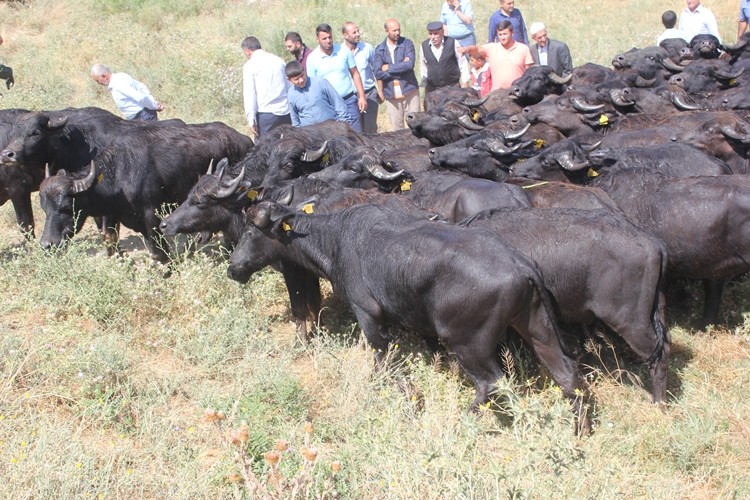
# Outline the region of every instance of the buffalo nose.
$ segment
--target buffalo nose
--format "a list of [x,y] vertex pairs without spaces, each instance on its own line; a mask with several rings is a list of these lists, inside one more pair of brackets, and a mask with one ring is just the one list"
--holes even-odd
[[684,80],[682,76],[680,75],[675,75],[671,77],[670,76],[669,83],[671,84],[681,86],[684,84]]
[[407,122],[412,120],[415,118],[415,114],[414,112],[410,112],[406,114],[406,118]]
[[0,154],[3,158],[12,159],[10,160],[15,159],[15,152],[11,150],[7,149],[4,149]]
[[532,111],[530,107],[524,107],[522,111],[523,115],[530,115]]
[[434,156],[435,152],[436,152],[435,148],[430,148],[428,151],[429,156]]
[[511,93],[514,95],[519,96],[519,95],[521,92],[521,90],[519,86],[516,86],[512,88]]
[[159,225],[159,228],[162,233],[164,233],[168,227],[168,225],[166,221],[162,221]]

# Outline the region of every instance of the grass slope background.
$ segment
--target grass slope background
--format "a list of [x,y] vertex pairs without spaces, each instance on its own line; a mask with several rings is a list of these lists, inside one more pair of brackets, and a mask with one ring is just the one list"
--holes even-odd
[[[21,242],[9,203],[0,208],[0,471],[4,498],[163,498],[294,497],[404,498],[567,497],[732,498],[750,496],[750,425],[748,284],[730,284],[722,307],[726,326],[702,334],[689,328],[700,308],[696,286],[670,302],[669,317],[673,341],[669,404],[662,410],[650,405],[648,372],[606,341],[592,347],[592,381],[597,429],[589,439],[574,438],[570,407],[523,349],[511,343],[503,352],[510,377],[502,382],[496,406],[480,415],[465,414],[474,394],[450,359],[430,352],[404,333],[394,356],[421,396],[423,408],[397,389],[393,373],[373,374],[372,359],[347,308],[328,292],[318,334],[307,348],[295,347],[285,292],[276,272],[264,271],[245,287],[226,279],[223,256],[203,251],[192,257],[174,253],[175,271],[168,280],[136,249],[117,259],[106,258],[93,230],[87,227],[68,250],[53,258]],[[295,29],[314,47],[314,26],[325,21],[336,28],[349,19],[361,24],[367,42],[379,43],[385,17],[400,18],[404,35],[418,42],[425,38],[425,23],[438,17],[440,2],[331,2],[110,1],[0,3],[1,61],[15,68],[17,85],[0,99],[4,107],[47,109],[93,105],[116,111],[107,92],[88,77],[91,64],[102,61],[145,82],[168,107],[163,117],[196,122],[219,120],[246,132],[241,103],[241,39],[255,33],[268,50],[283,55],[284,32]],[[520,1],[527,24],[543,19],[553,36],[569,43],[576,65],[591,61],[606,65],[617,52],[650,44],[661,31],[660,13],[684,6],[679,1]],[[735,41],[737,1],[705,1],[717,15],[724,40]],[[474,2],[479,39],[497,2]],[[206,418],[205,409],[223,412],[224,420]],[[35,200],[39,233],[44,217]],[[128,236],[128,247],[139,248],[137,236]],[[281,461],[265,453],[278,448]]]

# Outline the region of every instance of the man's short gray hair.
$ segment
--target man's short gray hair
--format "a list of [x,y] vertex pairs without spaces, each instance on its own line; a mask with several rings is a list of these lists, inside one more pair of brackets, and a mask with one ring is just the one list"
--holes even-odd
[[110,74],[112,73],[111,69],[106,65],[101,63],[97,63],[92,67],[91,71],[91,75],[94,76],[101,76],[105,75]]

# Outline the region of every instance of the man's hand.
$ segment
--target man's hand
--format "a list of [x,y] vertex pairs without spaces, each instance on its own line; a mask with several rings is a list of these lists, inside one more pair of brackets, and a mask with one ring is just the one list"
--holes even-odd
[[385,72],[386,71],[388,71],[389,67],[389,65],[388,64],[384,64],[381,66],[381,70]]
[[361,95],[358,99],[358,108],[361,113],[364,113],[367,109],[368,105],[366,97],[362,96]]

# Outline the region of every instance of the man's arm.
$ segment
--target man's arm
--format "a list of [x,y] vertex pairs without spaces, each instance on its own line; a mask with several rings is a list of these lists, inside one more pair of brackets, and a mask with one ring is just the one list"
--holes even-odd
[[572,73],[573,67],[572,59],[569,48],[567,45],[561,42],[559,53],[560,55],[560,62],[563,69],[563,76]]
[[361,112],[365,112],[367,108],[367,101],[364,89],[362,80],[358,68],[355,66],[350,68],[350,72],[356,91],[358,95],[358,107]]
[[715,17],[711,12],[711,15],[707,16],[706,23],[707,28],[710,34],[715,35],[721,44],[721,38],[719,32],[718,25]]
[[349,113],[346,104],[341,96],[336,91],[330,83],[326,79],[321,79],[322,86],[321,90],[326,99],[333,108],[335,113],[335,120],[339,121],[348,122],[349,120]]
[[408,39],[404,39],[402,45],[404,53],[403,61],[395,62],[386,69],[391,74],[400,74],[414,69],[415,61],[416,58],[414,44]]
[[738,23],[738,34],[737,36],[738,40],[740,39],[745,32],[747,28],[748,24],[747,20],[740,20]]
[[488,37],[488,43],[494,42],[496,35],[498,21],[497,20],[496,13],[493,13],[490,18],[489,22]]
[[427,65],[426,58],[423,47],[420,46],[420,84],[424,84],[428,76],[428,69]]
[[377,80],[382,80],[391,76],[387,70],[382,70],[383,66],[387,64],[383,56],[383,51],[378,48],[376,48],[373,58],[373,67],[374,75]]
[[467,59],[460,51],[460,47],[457,42],[454,41],[454,49],[456,58],[458,62],[460,73],[460,82],[461,86],[465,86],[469,82],[470,76],[468,63]]
[[257,135],[257,125],[255,121],[255,118],[257,110],[257,98],[254,77],[251,67],[245,66],[243,69],[243,97],[245,114],[249,126],[253,134]]

